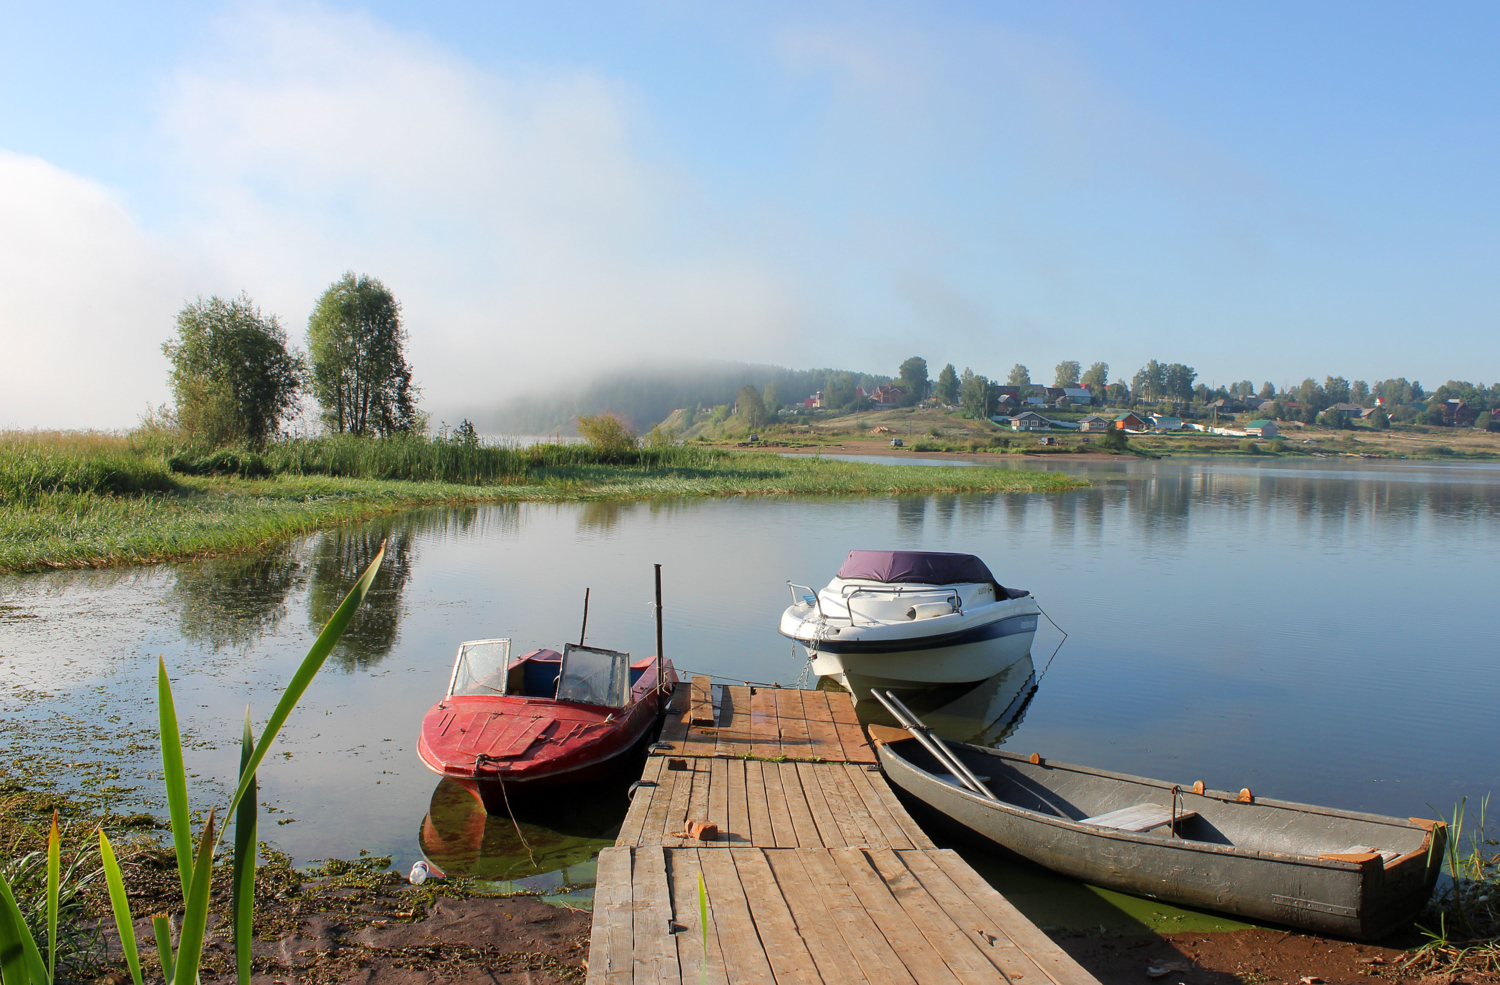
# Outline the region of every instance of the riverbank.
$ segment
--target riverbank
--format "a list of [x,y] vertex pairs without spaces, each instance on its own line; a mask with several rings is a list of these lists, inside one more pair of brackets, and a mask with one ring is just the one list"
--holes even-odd
[[[1089,485],[1085,480],[1045,472],[995,468],[953,470],[796,458],[768,453],[743,453],[688,449],[678,454],[642,455],[633,461],[522,465],[517,473],[478,483],[286,473],[252,478],[237,475],[192,475],[170,470],[157,463],[127,476],[137,487],[112,492],[108,478],[68,479],[0,499],[0,571],[24,572],[53,568],[138,564],[249,551],[317,529],[423,506],[518,502],[565,502],[735,496],[833,496],[1008,492],[1055,492]],[[0,460],[0,472],[19,469]],[[68,477],[81,470],[53,470]],[[42,468],[33,455],[32,472]],[[0,459],[13,454],[0,447]]]

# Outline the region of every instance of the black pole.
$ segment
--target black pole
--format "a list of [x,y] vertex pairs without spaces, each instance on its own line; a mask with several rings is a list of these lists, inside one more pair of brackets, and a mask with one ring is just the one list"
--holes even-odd
[[[663,675],[663,659],[662,655],[663,633],[663,622],[661,576],[661,564],[655,564],[655,606],[656,628],[656,662],[657,686],[659,694],[665,693],[666,685]],[[659,711],[666,711],[659,707]]]
[[586,587],[585,597],[584,601],[582,626],[580,634],[580,638],[579,647],[583,646],[585,638],[588,614],[589,597],[590,589]]

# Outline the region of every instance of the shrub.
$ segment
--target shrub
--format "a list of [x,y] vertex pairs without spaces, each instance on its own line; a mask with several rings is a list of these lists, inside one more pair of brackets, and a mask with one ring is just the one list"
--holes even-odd
[[1239,442],[1239,450],[1248,454],[1255,455],[1260,454],[1260,450],[1259,443],[1252,439],[1248,439]]
[[637,448],[639,443],[635,432],[618,416],[611,412],[605,412],[595,415],[579,415],[577,426],[578,432],[591,447],[604,452],[618,452]]
[[1099,443],[1102,448],[1113,451],[1123,451],[1128,449],[1128,438],[1123,430],[1116,428],[1109,428],[1101,438]]
[[1273,453],[1280,454],[1286,451],[1287,447],[1287,443],[1285,439],[1278,437],[1270,441],[1267,446],[1268,450]]

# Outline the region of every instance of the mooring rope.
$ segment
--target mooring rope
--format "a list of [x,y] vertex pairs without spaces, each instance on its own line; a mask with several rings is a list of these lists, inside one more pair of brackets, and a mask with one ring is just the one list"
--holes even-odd
[[1038,611],[1062,634],[1062,638],[1059,642],[1053,653],[1049,658],[1041,673],[1037,678],[1037,686],[1045,675],[1057,653],[1065,642],[1068,637],[1067,632],[1060,627],[1042,608],[1039,603],[1037,605]]

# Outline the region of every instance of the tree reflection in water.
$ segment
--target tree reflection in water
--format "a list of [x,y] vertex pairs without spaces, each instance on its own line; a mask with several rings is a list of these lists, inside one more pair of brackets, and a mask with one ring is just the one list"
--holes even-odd
[[321,534],[312,551],[309,574],[309,624],[315,631],[321,628],[336,610],[348,588],[373,559],[383,541],[387,543],[385,559],[363,604],[356,612],[330,659],[346,672],[377,666],[390,652],[399,635],[402,593],[413,573],[414,542],[422,524],[418,514],[400,518],[366,524],[356,529],[341,528]]
[[183,637],[216,650],[233,645],[244,645],[275,631],[287,614],[287,595],[306,584],[306,558],[295,545],[283,544],[262,555],[210,559],[180,564],[174,570],[174,581],[165,594],[166,601],[178,608],[179,629]]

